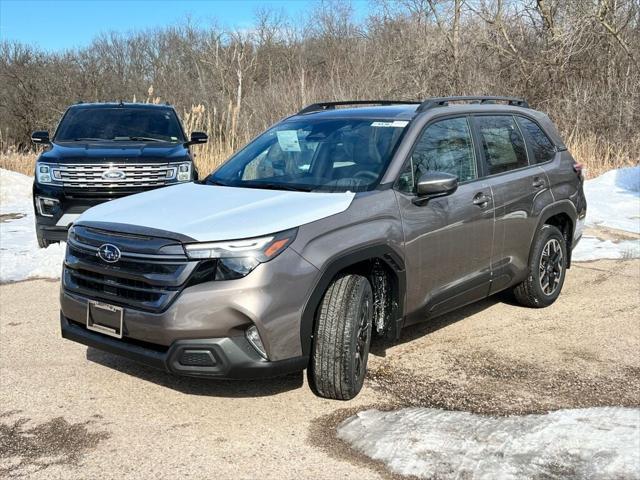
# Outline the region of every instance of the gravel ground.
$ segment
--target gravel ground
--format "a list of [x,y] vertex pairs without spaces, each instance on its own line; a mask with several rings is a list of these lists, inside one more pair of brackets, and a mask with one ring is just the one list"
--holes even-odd
[[373,344],[369,377],[359,398],[347,403],[322,400],[311,395],[302,374],[264,382],[212,382],[174,377],[59,338],[57,303],[58,283],[43,280],[0,285],[0,477],[59,478],[311,478],[393,478],[381,465],[354,453],[334,437],[334,425],[359,409],[416,405],[502,415],[539,412],[560,408],[612,405],[640,406],[640,260],[576,263],[569,273],[563,294],[553,307],[536,311],[515,306],[507,294],[487,300],[431,322],[406,329],[398,342]]

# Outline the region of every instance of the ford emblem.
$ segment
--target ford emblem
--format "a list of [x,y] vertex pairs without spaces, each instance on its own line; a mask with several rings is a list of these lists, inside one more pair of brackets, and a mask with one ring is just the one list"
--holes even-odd
[[99,247],[98,256],[104,261],[108,263],[114,263],[118,262],[121,256],[121,252],[117,246],[110,244],[104,244]]
[[116,169],[109,169],[102,174],[102,178],[104,179],[111,180],[119,180],[124,179],[126,178],[126,174],[124,171]]

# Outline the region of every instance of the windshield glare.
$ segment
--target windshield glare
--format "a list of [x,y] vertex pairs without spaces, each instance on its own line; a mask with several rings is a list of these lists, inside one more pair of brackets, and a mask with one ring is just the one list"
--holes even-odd
[[171,108],[155,108],[151,109],[119,107],[109,108],[94,108],[84,107],[70,109],[65,115],[56,133],[55,140],[59,142],[70,141],[95,140],[120,141],[156,141],[180,143],[185,141],[183,132],[176,115]]
[[207,178],[206,183],[243,187],[285,189],[309,191],[363,191],[374,187],[385,170],[408,121],[383,121],[352,119],[334,119],[316,120],[306,119],[283,123],[267,131],[238,153]]

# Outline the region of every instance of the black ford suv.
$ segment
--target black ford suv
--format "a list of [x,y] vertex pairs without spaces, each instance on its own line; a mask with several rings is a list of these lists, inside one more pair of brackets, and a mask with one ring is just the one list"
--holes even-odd
[[191,181],[197,178],[190,146],[207,142],[207,134],[194,131],[188,141],[175,109],[168,105],[128,103],[86,103],[70,106],[63,116],[51,140],[47,131],[37,131],[32,134],[32,142],[49,146],[39,157],[36,166],[33,196],[38,243],[42,249],[54,242],[66,240],[68,228],[80,214],[92,206],[117,198],[167,185]]

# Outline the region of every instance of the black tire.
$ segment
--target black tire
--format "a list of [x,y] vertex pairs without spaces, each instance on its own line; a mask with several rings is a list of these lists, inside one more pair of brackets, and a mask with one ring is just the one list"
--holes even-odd
[[333,280],[325,293],[319,308],[315,326],[313,347],[308,372],[309,385],[316,395],[325,398],[347,400],[354,398],[361,390],[365,376],[372,331],[373,303],[373,295],[370,283],[366,277],[354,274],[343,274]]
[[550,225],[543,225],[537,234],[532,247],[528,268],[527,278],[513,289],[514,296],[521,305],[534,308],[542,308],[551,305],[559,296],[565,279],[568,256],[566,242],[561,232],[557,227]]
[[46,239],[37,231],[37,235],[36,233],[38,245],[41,248],[46,248],[52,244],[53,242],[50,241]]

